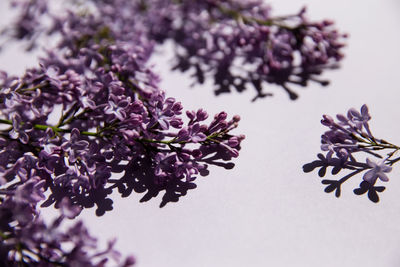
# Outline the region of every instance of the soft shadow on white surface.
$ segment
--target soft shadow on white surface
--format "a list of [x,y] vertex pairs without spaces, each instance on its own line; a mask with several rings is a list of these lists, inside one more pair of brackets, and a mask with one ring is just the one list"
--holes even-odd
[[[168,93],[181,101],[186,109],[205,108],[211,114],[224,110],[230,115],[238,114],[243,118],[236,132],[247,135],[234,169],[211,168],[210,176],[197,178],[197,189],[191,190],[177,203],[171,203],[162,209],[158,207],[161,199],[157,198],[145,203],[139,203],[140,195],[134,193],[122,200],[117,192],[113,198],[113,210],[100,217],[96,217],[93,210],[85,210],[81,216],[86,222],[93,234],[104,240],[114,237],[118,238],[117,247],[125,253],[134,253],[138,260],[138,267],[167,266],[181,267],[214,266],[305,266],[341,266],[388,267],[400,265],[400,203],[398,197],[400,190],[400,166],[395,166],[385,192],[381,194],[381,201],[377,204],[370,202],[366,196],[355,196],[352,191],[360,183],[360,178],[355,178],[343,186],[342,196],[338,199],[332,194],[325,194],[317,173],[302,173],[303,164],[313,161],[319,151],[320,136],[324,130],[320,124],[321,114],[345,113],[349,107],[359,108],[364,103],[369,105],[372,118],[371,127],[378,136],[400,145],[398,117],[399,86],[400,36],[399,2],[394,1],[351,1],[284,0],[270,2],[277,15],[296,12],[304,5],[308,5],[309,17],[317,19],[330,18],[335,20],[340,30],[350,34],[346,56],[339,70],[325,73],[325,77],[331,80],[331,85],[325,89],[315,84],[304,89],[296,88],[301,98],[293,103],[281,89],[270,87],[275,97],[250,102],[254,92],[249,90],[242,94],[234,93],[214,98],[212,84],[189,89],[191,81],[188,76],[169,72],[168,54],[158,56],[154,61],[163,78],[162,86]],[[0,68],[19,73],[26,63],[16,49],[12,55],[1,55]]]

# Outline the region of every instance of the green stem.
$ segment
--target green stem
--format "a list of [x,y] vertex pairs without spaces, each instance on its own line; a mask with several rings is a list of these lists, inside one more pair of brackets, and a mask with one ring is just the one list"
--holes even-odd
[[67,120],[66,120],[59,125],[57,126],[59,127],[69,124],[83,115],[89,110],[85,109],[83,111],[76,115],[74,115]]
[[[300,27],[301,25],[298,26],[293,28],[286,25],[280,24],[276,22],[278,21],[282,21],[287,19],[288,18],[293,17],[296,15],[285,16],[273,18],[266,20],[257,19],[255,18],[242,15],[239,11],[232,9],[225,8],[221,5],[215,4],[219,11],[224,14],[236,20],[240,20],[247,24],[255,23],[260,25],[269,26],[275,26],[292,31]],[[171,1],[175,4],[181,4],[185,1],[181,0],[173,0]]]
[[[49,127],[50,128],[56,133],[60,132],[65,133],[69,133],[73,130],[69,129],[65,129],[59,128],[55,126],[38,124],[33,125],[34,130],[35,129],[42,130],[46,131]],[[98,136],[98,133],[83,131],[79,133],[87,136]],[[13,124],[11,120],[8,120],[0,119],[0,123],[11,125]]]
[[19,88],[15,91],[18,93],[20,93],[30,91],[36,91],[34,90],[39,89],[46,85],[46,83],[44,84],[39,84],[35,86],[29,88],[21,89],[23,88]]
[[400,148],[394,145],[386,145],[375,143],[371,143],[367,145],[361,145],[358,147],[365,148],[373,148],[377,150],[386,149],[392,149],[399,150]]
[[9,120],[0,119],[0,123],[12,125],[12,122]]
[[4,240],[8,239],[10,237],[8,236],[2,232],[0,230],[0,238]]
[[391,158],[398,150],[399,152],[399,148],[396,149],[392,151],[392,152],[388,154],[388,157]]
[[276,26],[280,28],[286,29],[291,31],[296,29],[300,27],[298,26],[293,28],[282,24],[276,23],[276,20],[282,20],[286,19],[284,17],[280,17],[277,19],[271,19],[265,20],[257,19],[255,18],[242,15],[239,11],[225,8],[219,5],[218,4],[218,9],[224,14],[229,16],[236,20],[240,20],[247,24],[255,23],[259,25],[270,26]]
[[[174,144],[184,144],[191,143],[188,141],[177,141],[176,137],[170,140],[161,140],[143,139],[138,138],[134,140],[141,142],[154,143],[156,143],[169,145]],[[221,134],[221,132],[217,132],[206,137],[206,140],[199,143],[205,143],[203,142],[210,141],[216,143],[220,143],[220,141],[213,139]]]
[[[57,125],[57,127],[60,127],[66,124],[72,119],[70,118],[66,123],[65,120],[72,115],[72,117],[73,119],[75,114],[79,109],[79,107],[77,103],[74,103],[70,109],[64,114],[63,113]],[[64,106],[63,107],[64,109]]]
[[165,145],[176,144],[185,144],[189,142],[187,141],[176,141],[176,139],[168,140],[169,141],[165,140],[158,140],[146,139],[142,139],[138,138],[134,140],[141,142],[154,143],[167,144]]
[[[149,143],[156,143],[168,145],[168,146],[174,144],[186,144],[190,142],[188,141],[177,141],[177,137],[170,140],[157,140],[142,138],[136,138],[135,141]],[[49,128],[50,128],[56,133],[71,133],[72,129],[63,129],[55,126],[38,124],[34,124],[32,128],[45,131]],[[104,131],[112,129],[113,127],[117,125],[117,123],[113,123],[112,125],[104,127],[104,128],[99,130],[96,132],[92,132],[84,131],[80,132],[81,135],[97,137],[100,137],[101,135]],[[207,136],[205,141],[199,143],[203,143],[207,141],[212,142],[219,143],[219,141],[215,139],[213,139],[221,135],[226,134],[226,132],[217,132]],[[11,125],[13,124],[11,120],[0,119],[0,123]],[[23,124],[25,123],[20,123]]]
[[392,160],[388,160],[390,166],[391,166],[395,163],[399,161],[400,161],[400,157],[397,158]]

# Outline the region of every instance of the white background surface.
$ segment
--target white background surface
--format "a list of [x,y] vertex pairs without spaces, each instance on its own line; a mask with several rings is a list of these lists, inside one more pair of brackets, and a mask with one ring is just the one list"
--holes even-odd
[[[235,93],[214,98],[211,82],[203,87],[189,88],[191,80],[176,72],[171,74],[168,70],[168,54],[160,55],[154,60],[163,78],[162,86],[169,94],[181,100],[186,109],[205,108],[211,114],[224,110],[231,115],[238,114],[243,118],[236,132],[246,135],[239,158],[235,160],[236,166],[232,171],[213,167],[209,176],[197,178],[197,188],[191,191],[177,203],[169,203],[165,208],[159,209],[160,197],[145,203],[138,203],[142,195],[134,194],[122,200],[117,193],[114,197],[114,209],[101,217],[95,217],[93,209],[85,210],[81,216],[89,227],[91,232],[102,240],[118,237],[117,247],[125,253],[134,253],[138,260],[138,267],[263,266],[338,266],[391,267],[400,266],[400,166],[395,166],[390,176],[386,191],[380,195],[381,201],[377,204],[370,202],[366,196],[355,196],[352,191],[362,181],[359,175],[343,185],[342,196],[338,199],[332,194],[325,194],[317,173],[303,173],[302,165],[314,160],[319,150],[320,136],[325,129],[319,124],[322,114],[345,113],[349,107],[359,108],[365,103],[369,105],[372,118],[371,127],[376,136],[400,144],[399,108],[400,94],[399,78],[400,46],[400,0],[329,1],[307,0],[270,0],[275,15],[295,13],[304,5],[308,5],[308,16],[314,20],[329,18],[335,20],[339,29],[350,34],[341,69],[323,75],[333,82],[325,89],[314,83],[305,89],[294,88],[300,95],[300,99],[292,103],[281,89],[272,86],[268,89],[276,94],[272,97],[250,103],[255,91],[249,89],[243,94]],[[0,55],[0,68],[20,73],[27,61],[15,47],[11,55]]]

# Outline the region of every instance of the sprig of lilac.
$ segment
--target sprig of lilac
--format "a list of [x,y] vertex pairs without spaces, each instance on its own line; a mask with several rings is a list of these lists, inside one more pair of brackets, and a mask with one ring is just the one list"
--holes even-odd
[[[263,91],[264,84],[275,84],[283,88],[292,100],[298,97],[297,93],[291,90],[291,85],[306,86],[310,80],[326,86],[328,82],[317,78],[324,70],[336,68],[343,55],[341,51],[344,45],[343,41],[346,35],[338,32],[334,27],[332,21],[326,20],[319,22],[312,22],[307,19],[305,8],[296,14],[277,17],[273,16],[270,6],[259,0],[245,1],[220,1],[208,0],[206,1],[146,1],[146,13],[150,14],[148,21],[151,31],[151,35],[159,42],[172,39],[175,45],[176,63],[174,68],[185,72],[190,70],[198,83],[203,83],[208,76],[212,76],[216,89],[215,94],[227,93],[235,88],[239,93],[249,87],[254,87],[257,93],[254,99],[272,95]],[[155,23],[153,17],[160,21]],[[165,3],[160,7],[159,2]]]
[[[71,258],[73,253],[64,251],[62,246],[63,242],[70,242],[81,236],[91,240],[79,224],[73,229],[76,235],[64,235],[56,230],[62,219],[46,226],[38,216],[36,207],[39,200],[43,200],[43,191],[48,190],[50,195],[42,205],[62,205],[64,197],[68,197],[74,207],[83,208],[93,206],[92,200],[100,196],[104,201],[97,202],[99,215],[111,208],[102,205],[108,203],[106,198],[115,187],[125,197],[137,182],[143,186],[133,189],[138,192],[149,191],[141,200],[147,200],[164,190],[170,199],[163,198],[161,206],[170,201],[175,201],[193,187],[193,181],[198,175],[207,176],[209,163],[232,169],[231,159],[238,156],[243,135],[234,135],[230,132],[238,126],[239,116],[228,119],[225,111],[218,114],[207,124],[208,113],[202,109],[184,112],[182,104],[174,99],[165,95],[158,85],[159,78],[147,66],[147,62],[153,51],[153,44],[141,27],[133,25],[129,19],[119,14],[110,14],[105,5],[94,6],[93,10],[82,12],[71,9],[56,15],[50,12],[45,1],[15,1],[23,7],[23,13],[36,12],[37,4],[46,6],[43,12],[35,13],[40,24],[40,16],[49,16],[53,22],[52,28],[46,33],[57,32],[59,41],[56,47],[47,50],[38,67],[30,69],[21,77],[11,77],[3,71],[0,76],[0,125],[0,194],[5,195],[0,204],[0,208],[6,211],[12,210],[16,198],[21,198],[21,190],[32,197],[16,216],[32,223],[29,227],[13,220],[1,219],[0,223],[5,225],[0,235],[11,244],[1,249],[3,257],[11,262],[20,260],[31,263],[70,264],[78,260],[80,265],[90,266],[90,262],[100,260],[95,265],[105,265],[104,253],[87,254],[86,250],[95,244],[76,243],[77,258]],[[56,239],[50,241],[39,239],[25,240],[23,229],[30,229],[40,237],[47,227]],[[120,179],[112,179],[112,174],[121,172],[126,174]],[[42,247],[49,247],[50,254],[42,254]],[[49,117],[59,116],[55,124]],[[25,14],[18,23],[25,22]],[[32,36],[28,33],[20,38]],[[110,247],[106,252],[114,253]],[[126,265],[134,263],[128,259]]]
[[24,183],[1,191],[0,200],[0,260],[3,266],[103,266],[107,263],[113,262],[113,266],[131,266],[135,263],[135,259],[131,256],[121,261],[121,254],[114,249],[115,240],[110,241],[106,249],[102,250],[97,248],[97,240],[90,235],[87,229],[82,222],[78,222],[67,228],[61,226],[66,219],[72,219],[80,213],[81,209],[76,206],[71,206],[70,201],[65,197],[60,204],[60,215],[50,223],[46,223],[39,214],[35,207],[38,202],[44,199],[43,190],[43,180],[41,183],[39,177],[35,176]]
[[[275,84],[284,89],[293,101],[299,96],[291,89],[292,85],[305,87],[311,81],[317,82],[324,86],[330,82],[318,78],[324,70],[338,68],[338,63],[343,57],[342,50],[346,36],[335,29],[332,21],[328,20],[314,22],[307,20],[305,7],[296,14],[284,16],[273,16],[270,6],[259,0],[239,1],[235,0],[223,1],[208,0],[202,1],[150,0],[146,1],[138,0],[133,1],[129,0],[97,1],[92,0],[96,10],[103,18],[97,28],[101,28],[104,23],[112,22],[114,31],[117,26],[126,34],[125,41],[133,37],[132,31],[141,31],[147,39],[162,43],[171,39],[175,45],[175,64],[173,68],[185,72],[191,70],[196,82],[202,84],[211,75],[216,87],[215,94],[227,93],[234,89],[240,92],[251,86],[258,92],[253,100],[272,95],[264,90],[264,84]],[[51,13],[46,0],[24,1],[19,0],[20,17],[13,26],[17,37],[22,39],[42,33],[51,34],[58,32],[65,21],[58,15]],[[40,17],[47,17],[53,20],[54,27],[46,32],[42,27],[28,28],[24,27],[32,16],[36,24],[40,23]],[[22,35],[20,28],[25,28]],[[40,12],[43,8],[48,12]],[[9,32],[13,32],[12,27]]]
[[[327,185],[325,191],[330,192],[335,191],[337,197],[340,196],[342,184],[356,174],[363,173],[362,180],[359,188],[354,190],[354,194],[363,194],[367,192],[371,201],[377,202],[379,199],[377,192],[382,192],[385,188],[381,186],[375,186],[378,179],[384,182],[389,180],[387,173],[391,172],[393,165],[400,160],[400,157],[396,154],[400,149],[400,147],[389,142],[383,139],[376,138],[372,133],[368,122],[371,118],[367,105],[362,105],[360,112],[353,108],[348,111],[346,115],[339,114],[336,116],[337,121],[328,115],[323,115],[322,124],[330,129],[321,136],[321,149],[325,154],[318,154],[318,160],[303,166],[304,172],[309,172],[320,166],[319,176],[324,177],[328,167],[332,165],[332,174],[336,175],[343,169],[348,169],[353,171],[339,180],[323,180],[322,183]],[[361,155],[365,156],[365,163],[359,160]]]
[[[104,22],[103,10],[99,9],[100,15],[79,15],[69,12],[58,25],[62,37],[56,50],[48,52],[48,57],[41,59],[41,68],[29,70],[20,80],[4,75],[4,88],[1,96],[4,100],[1,123],[14,126],[6,130],[10,142],[14,140],[34,146],[37,150],[44,146],[47,150],[38,154],[39,165],[48,170],[62,170],[57,174],[47,171],[55,183],[76,192],[81,192],[105,186],[111,173],[111,164],[118,164],[121,160],[133,161],[145,153],[155,159],[156,173],[155,182],[163,184],[169,181],[184,178],[191,182],[201,170],[208,166],[197,162],[206,160],[207,154],[198,152],[210,146],[221,150],[225,161],[237,156],[243,136],[235,137],[229,132],[236,127],[240,117],[227,121],[225,113],[219,114],[209,126],[201,123],[209,116],[201,109],[194,118],[190,115],[188,124],[184,126],[182,115],[182,105],[173,98],[166,98],[164,92],[158,88],[158,77],[145,66],[153,45],[144,38],[142,33],[114,27],[114,21]],[[54,104],[62,105],[62,113],[56,126],[47,124],[49,114],[54,110]],[[176,156],[173,166],[164,171],[164,160],[172,155]],[[17,122],[14,116],[22,119]],[[232,138],[238,142],[229,142]],[[83,143],[77,146],[73,143]],[[187,148],[190,143],[191,149]]]

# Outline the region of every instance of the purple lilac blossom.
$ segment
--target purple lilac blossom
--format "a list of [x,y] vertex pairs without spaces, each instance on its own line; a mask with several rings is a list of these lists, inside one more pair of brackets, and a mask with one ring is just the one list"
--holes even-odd
[[[152,25],[151,30],[151,36],[160,42],[171,39],[175,42],[176,58],[176,68],[184,72],[190,69],[198,83],[204,83],[206,76],[212,76],[216,87],[216,94],[226,93],[234,89],[240,92],[251,86],[256,90],[257,94],[254,99],[271,95],[263,90],[263,84],[267,83],[281,86],[289,95],[292,100],[297,98],[297,94],[290,89],[289,84],[306,86],[309,81],[316,81],[327,86],[327,81],[320,81],[316,78],[326,69],[336,68],[343,56],[341,52],[345,35],[336,31],[331,21],[311,22],[305,16],[306,10],[302,9],[298,14],[282,17],[273,17],[271,8],[262,1],[258,0],[242,1],[233,0],[229,1],[167,1],[163,0],[164,5],[159,5],[159,1],[147,1],[148,25]],[[159,21],[154,22],[153,16]]]
[[[104,250],[97,249],[97,240],[90,235],[86,227],[80,221],[70,226],[64,231],[61,226],[66,217],[69,219],[75,217],[80,212],[80,208],[71,205],[68,199],[63,199],[60,204],[61,215],[50,223],[45,223],[39,214],[35,207],[40,200],[44,199],[43,190],[40,179],[31,178],[27,183],[18,186],[13,190],[18,191],[24,191],[23,194],[15,193],[14,195],[10,192],[6,197],[0,197],[0,262],[5,266],[103,266],[107,263],[112,262],[113,266],[132,266],[135,260],[131,255],[122,261],[120,254],[113,248],[115,241],[109,242],[108,247]],[[34,195],[39,197],[32,197]]]
[[378,178],[382,181],[387,182],[389,179],[385,173],[389,173],[392,169],[393,168],[385,164],[385,160],[383,160],[379,162],[374,162],[367,158],[366,161],[369,167],[371,167],[371,170],[369,170],[364,174],[363,179],[373,185]]
[[[296,14],[285,16],[273,16],[271,7],[260,0],[249,0],[245,1],[235,0],[222,1],[208,0],[201,1],[189,0],[182,1],[178,0],[92,0],[85,3],[84,8],[80,7],[84,13],[88,9],[95,9],[96,13],[102,16],[103,20],[96,22],[94,29],[100,29],[107,24],[113,32],[118,28],[119,35],[110,37],[126,41],[133,40],[138,32],[142,33],[140,38],[162,43],[171,39],[175,46],[176,65],[172,68],[185,72],[190,70],[196,82],[202,84],[211,75],[216,87],[215,94],[230,92],[233,88],[239,92],[253,86],[257,93],[254,99],[272,95],[263,90],[264,84],[275,84],[283,88],[293,100],[299,96],[290,89],[291,85],[306,86],[311,80],[327,86],[328,82],[317,78],[326,70],[337,68],[339,62],[343,57],[342,50],[346,36],[335,29],[332,21],[328,20],[313,22],[306,17],[305,7]],[[51,10],[51,1],[37,0],[33,1],[21,0],[15,4],[19,9],[20,15],[9,31],[19,38],[26,38],[65,31],[66,19]],[[78,20],[93,20],[94,17],[78,18],[71,11],[68,20],[71,30],[63,42],[67,46],[81,33],[73,28]],[[86,52],[86,65],[101,57],[100,53],[86,51],[83,45],[81,50]],[[44,16],[53,22],[53,27],[46,31],[40,21]],[[35,27],[25,27],[30,18],[34,18]],[[93,29],[85,35],[98,37]],[[140,53],[147,56],[152,53],[148,50]]]
[[[72,10],[57,14],[50,14],[44,0],[25,1],[21,0],[13,3],[21,6],[23,15],[18,23],[26,24],[32,12],[36,15],[34,23],[40,23],[40,15],[50,15],[54,23],[49,32],[58,32],[58,45],[46,51],[37,68],[28,69],[22,77],[11,77],[2,71],[0,77],[0,123],[6,126],[0,132],[0,237],[3,241],[0,250],[1,259],[11,265],[19,263],[49,265],[53,264],[77,266],[104,266],[109,255],[116,258],[118,253],[113,250],[113,241],[105,252],[94,253],[95,239],[90,236],[82,223],[77,223],[65,233],[57,229],[65,218],[75,218],[85,205],[80,199],[88,198],[94,193],[108,192],[115,182],[111,180],[113,172],[146,173],[149,177],[142,178],[157,188],[166,190],[172,185],[187,184],[189,189],[197,176],[208,174],[207,165],[214,164],[229,168],[233,165],[220,163],[238,156],[243,135],[234,135],[230,132],[238,126],[239,115],[229,119],[225,111],[218,114],[207,124],[208,113],[202,109],[184,112],[182,104],[174,98],[168,96],[158,85],[159,78],[146,65],[155,45],[140,27],[132,23],[131,15],[121,11],[121,16],[105,2],[94,7],[92,12],[76,12]],[[44,191],[50,191],[51,195],[46,201],[55,202],[61,211],[61,216],[47,226],[39,215],[37,207],[39,202],[45,200]],[[17,38],[30,38],[37,35],[36,28],[25,27],[23,33]],[[73,242],[74,248],[70,251],[64,251],[63,244],[67,242]],[[48,118],[60,109],[59,120],[55,123]],[[134,260],[129,257],[121,266],[133,265]],[[71,199],[57,199],[56,195],[61,192]],[[129,183],[135,182],[139,177],[130,177]],[[147,169],[137,163],[145,160]],[[182,113],[190,120],[185,124]],[[44,5],[40,10],[37,5]],[[129,164],[122,165],[123,160]]]
[[[181,153],[191,155],[193,150],[198,151],[199,147],[192,149],[185,148],[190,143],[205,146],[216,143],[219,148],[236,157],[240,142],[233,146],[227,146],[224,141],[234,137],[228,133],[237,126],[237,121],[227,121],[226,114],[213,121],[210,126],[199,124],[209,116],[202,109],[197,112],[197,119],[184,126],[182,118],[182,104],[171,97],[167,98],[164,92],[158,88],[158,77],[145,66],[149,57],[146,51],[152,51],[152,43],[145,40],[142,33],[133,31],[127,35],[124,27],[116,29],[115,21],[106,19],[107,13],[100,4],[98,16],[87,14],[78,18],[69,11],[57,26],[63,35],[56,50],[49,51],[48,57],[41,58],[41,68],[28,70],[24,77],[17,80],[11,88],[3,89],[4,97],[11,98],[13,105],[3,105],[3,116],[6,123],[14,113],[30,124],[17,121],[9,133],[18,133],[20,127],[33,124],[34,130],[22,131],[20,135],[12,134],[11,138],[20,138],[22,143],[26,143],[26,133],[30,133],[31,143],[46,148],[39,153],[39,166],[47,172],[53,182],[75,192],[82,192],[105,185],[111,174],[107,161],[134,160],[131,151],[136,150],[152,154],[157,160],[153,163],[157,166],[157,182],[178,179],[193,180],[193,175],[199,172],[198,168],[204,168],[203,164],[194,164],[199,158],[182,157]],[[48,114],[53,110],[55,103],[63,106],[63,114],[58,124],[51,127],[47,125]],[[173,167],[169,166],[168,177],[161,170],[166,168],[164,159],[169,158],[171,152],[178,155]],[[55,136],[43,138],[43,135],[48,128],[52,128]],[[70,133],[70,137],[65,137],[64,133]],[[126,42],[133,39],[137,42]],[[181,136],[185,130],[187,135]]]
[[[390,181],[386,173],[392,172],[392,165],[400,161],[400,157],[396,156],[400,147],[382,139],[376,138],[372,133],[370,129],[369,122],[371,119],[367,105],[364,104],[359,111],[353,108],[349,109],[347,115],[337,114],[337,121],[329,115],[323,115],[322,124],[330,129],[321,136],[321,150],[327,154],[318,154],[319,159],[303,166],[304,172],[309,172],[320,166],[321,168],[318,173],[322,178],[326,173],[326,169],[333,166],[332,174],[336,175],[343,169],[352,170],[349,174],[337,181],[331,180],[323,180],[322,183],[328,185],[324,191],[328,192],[336,191],[336,196],[340,196],[340,186],[351,177],[359,173],[364,172],[360,188],[354,190],[354,193],[359,195],[368,192],[368,196],[372,202],[378,202],[379,198],[377,192],[382,192],[385,188],[381,186],[375,186],[378,178],[384,182]],[[366,158],[365,161],[359,160],[363,154]],[[370,159],[372,157],[378,158],[376,160]]]

